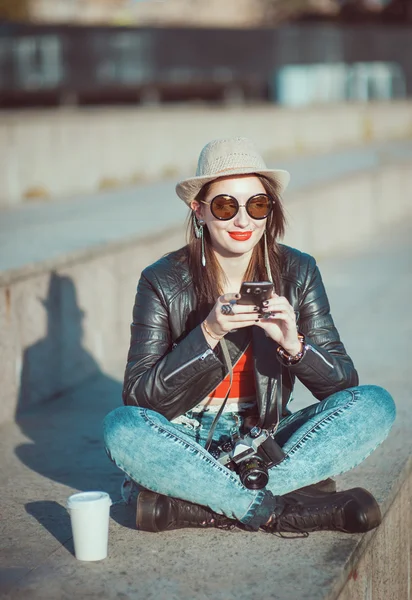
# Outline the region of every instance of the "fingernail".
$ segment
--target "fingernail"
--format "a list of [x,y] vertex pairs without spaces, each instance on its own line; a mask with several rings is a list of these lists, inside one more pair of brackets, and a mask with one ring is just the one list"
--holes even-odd
[[268,306],[269,305],[269,301],[267,300],[266,300],[262,302],[263,306]]

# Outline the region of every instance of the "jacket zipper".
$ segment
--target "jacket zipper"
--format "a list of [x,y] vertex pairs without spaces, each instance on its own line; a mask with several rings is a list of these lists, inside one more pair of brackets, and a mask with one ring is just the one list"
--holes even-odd
[[322,359],[324,363],[328,365],[330,368],[334,369],[334,365],[327,360],[319,351],[314,348],[309,344],[306,344],[306,349],[309,350],[310,350]]
[[206,357],[213,354],[213,350],[209,348],[205,351],[205,352],[191,359],[182,365],[177,368],[173,371],[164,377],[165,382],[175,375],[194,363],[199,360],[202,361],[206,359]]

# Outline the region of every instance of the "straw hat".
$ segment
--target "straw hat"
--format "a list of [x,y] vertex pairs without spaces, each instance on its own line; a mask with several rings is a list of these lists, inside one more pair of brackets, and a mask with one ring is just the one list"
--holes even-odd
[[177,195],[188,205],[197,195],[203,185],[220,177],[250,174],[263,175],[276,184],[281,196],[288,184],[291,176],[288,171],[276,169],[268,169],[263,159],[252,141],[246,138],[237,137],[211,141],[204,147],[200,154],[195,177],[181,181],[176,186]]

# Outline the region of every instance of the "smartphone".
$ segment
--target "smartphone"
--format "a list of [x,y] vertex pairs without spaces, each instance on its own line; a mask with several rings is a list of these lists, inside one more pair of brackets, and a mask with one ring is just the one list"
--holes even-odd
[[263,281],[261,282],[243,282],[240,289],[241,298],[236,301],[237,304],[242,305],[251,305],[262,306],[262,302],[270,298],[274,287],[273,283],[268,281]]

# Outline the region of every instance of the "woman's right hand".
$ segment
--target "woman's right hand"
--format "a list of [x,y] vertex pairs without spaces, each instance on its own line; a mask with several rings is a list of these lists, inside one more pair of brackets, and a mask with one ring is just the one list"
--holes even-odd
[[[214,345],[229,332],[232,330],[250,326],[256,324],[260,310],[259,306],[247,305],[240,305],[235,302],[240,298],[240,294],[232,293],[228,293],[219,297],[211,311],[204,322],[204,332],[210,337],[216,341]],[[222,313],[222,305],[230,305],[233,314],[226,314]]]

